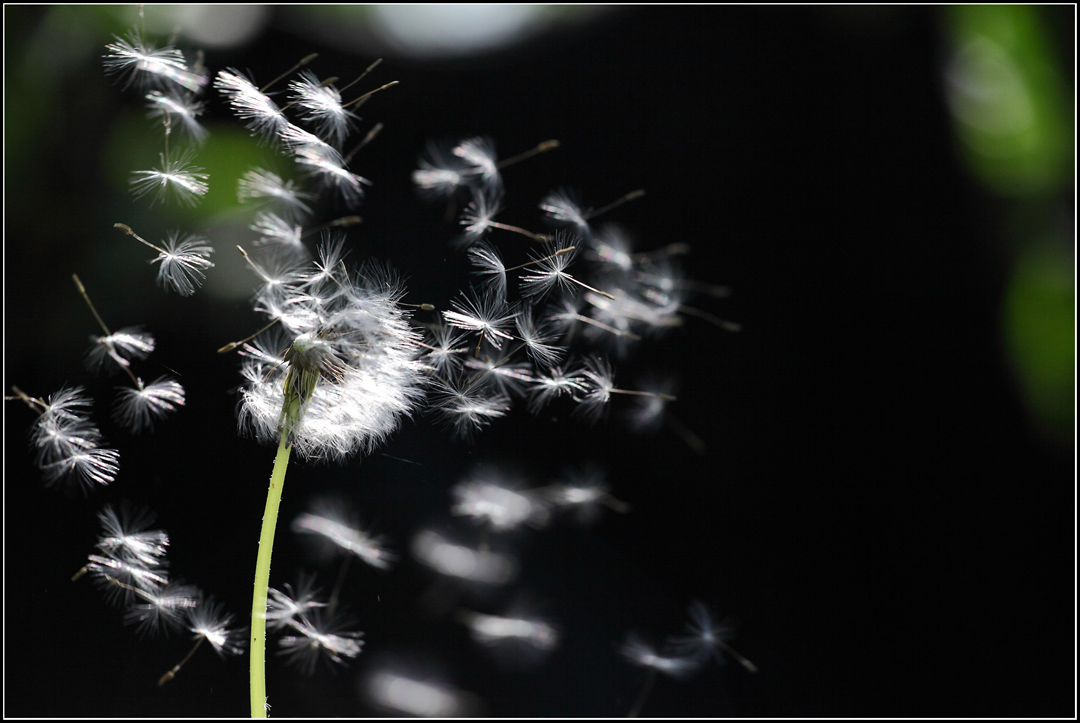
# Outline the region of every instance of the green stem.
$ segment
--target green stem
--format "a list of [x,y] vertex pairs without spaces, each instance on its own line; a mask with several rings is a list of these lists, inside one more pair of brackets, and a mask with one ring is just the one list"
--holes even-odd
[[250,674],[251,718],[266,718],[265,654],[266,644],[266,612],[271,558],[277,518],[291,447],[287,442],[289,434],[283,431],[278,447],[269,487],[260,537],[254,587],[251,626]]

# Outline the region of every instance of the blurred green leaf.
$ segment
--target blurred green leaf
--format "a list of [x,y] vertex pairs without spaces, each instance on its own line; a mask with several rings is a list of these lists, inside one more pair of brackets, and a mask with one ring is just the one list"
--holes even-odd
[[1017,5],[968,5],[948,7],[949,26],[956,51],[947,73],[948,100],[971,167],[982,180],[1003,195],[1018,196],[1044,195],[1061,188],[1073,178],[1072,106],[1060,68],[1063,60],[1055,56],[1043,19],[1043,8]]
[[1036,418],[1047,428],[1068,438],[1074,433],[1075,371],[1075,284],[1072,255],[1055,239],[1031,245],[1020,254],[1005,296],[1004,330],[1006,342],[1029,407]]

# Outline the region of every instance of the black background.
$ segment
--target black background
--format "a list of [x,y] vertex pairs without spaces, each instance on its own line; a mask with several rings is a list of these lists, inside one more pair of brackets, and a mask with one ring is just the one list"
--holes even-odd
[[[267,669],[274,716],[373,715],[355,680],[382,659],[404,660],[478,696],[491,716],[622,716],[629,710],[645,677],[618,655],[619,644],[632,628],[658,639],[679,631],[695,598],[738,621],[737,648],[760,667],[756,676],[733,664],[707,667],[690,681],[658,680],[643,716],[1070,716],[1074,711],[1073,450],[1039,436],[1027,417],[1002,351],[997,324],[1008,259],[1001,249],[1000,208],[964,171],[953,136],[940,80],[948,50],[936,9],[711,8],[623,9],[499,55],[435,63],[388,57],[376,82],[401,81],[363,113],[387,127],[357,166],[374,184],[360,210],[365,223],[351,234],[355,256],[389,259],[408,279],[411,299],[443,304],[468,283],[467,265],[450,247],[440,208],[418,201],[408,179],[426,140],[491,135],[504,157],[556,137],[562,148],[506,172],[508,221],[536,221],[535,202],[555,186],[577,187],[595,205],[642,186],[648,196],[611,214],[645,250],[685,241],[690,277],[733,287],[730,300],[696,299],[695,304],[745,327],[733,335],[694,319],[615,366],[626,387],[653,371],[678,375],[681,397],[673,412],[709,444],[700,457],[670,432],[632,438],[616,414],[592,428],[561,409],[535,419],[520,409],[467,445],[420,413],[377,453],[342,467],[293,464],[288,477],[271,581],[295,581],[295,570],[318,568],[286,525],[318,495],[341,491],[401,554],[420,528],[462,529],[448,518],[449,487],[480,459],[514,463],[540,485],[568,464],[601,461],[616,494],[634,508],[585,530],[565,525],[513,538],[525,572],[515,590],[469,603],[494,613],[521,599],[561,625],[564,645],[540,666],[517,670],[475,649],[460,624],[426,617],[418,604],[432,582],[408,557],[387,574],[353,566],[344,594],[369,642],[350,668],[307,678],[272,659]],[[68,382],[89,385],[105,435],[122,453],[117,483],[85,499],[44,488],[27,446],[30,411],[10,401],[5,408],[5,709],[11,716],[244,716],[247,711],[247,662],[200,652],[167,688],[154,682],[189,649],[187,640],[139,640],[87,581],[69,582],[94,545],[100,503],[124,498],[152,507],[172,539],[171,568],[245,617],[271,450],[236,434],[237,359],[213,351],[261,324],[245,303],[163,295],[138,254],[109,227],[141,205],[99,177],[105,135],[114,114],[136,102],[102,75],[99,59],[112,28],[79,72],[59,81],[64,103],[42,122],[28,165],[5,177],[5,383],[44,396]],[[86,374],[80,359],[93,323],[69,281],[77,271],[114,327],[142,323],[159,338],[154,360],[182,374],[188,406],[151,436],[132,440],[106,419],[110,382]],[[277,8],[267,29],[249,47],[206,55],[211,70],[235,66],[267,79],[319,45],[291,31],[288,8]],[[44,8],[5,8],[8,68],[19,60]],[[316,72],[349,78],[373,59],[323,51]],[[1050,14],[1071,62],[1071,12]],[[210,120],[232,122],[216,98]],[[326,588],[337,573],[331,565],[319,571]],[[5,113],[19,109],[9,82]]]

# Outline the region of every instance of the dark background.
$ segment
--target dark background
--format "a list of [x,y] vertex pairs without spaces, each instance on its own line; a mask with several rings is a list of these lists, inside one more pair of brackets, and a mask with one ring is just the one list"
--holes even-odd
[[[507,222],[536,223],[535,204],[548,189],[573,186],[596,206],[640,186],[648,196],[611,214],[645,250],[685,241],[690,277],[733,287],[731,299],[696,298],[693,304],[745,327],[733,335],[695,319],[615,364],[621,386],[660,372],[681,380],[675,414],[709,445],[700,457],[669,431],[632,438],[615,409],[607,422],[590,427],[561,408],[535,419],[520,408],[468,445],[420,413],[373,456],[344,466],[293,464],[287,480],[271,584],[294,581],[297,569],[317,570],[328,588],[338,568],[314,563],[287,524],[318,495],[343,493],[404,558],[387,574],[352,566],[344,594],[368,643],[349,668],[307,678],[271,659],[267,675],[273,715],[314,717],[376,714],[356,693],[356,678],[382,659],[404,660],[480,697],[489,716],[624,716],[645,679],[617,653],[629,629],[660,639],[681,629],[689,602],[699,598],[739,625],[734,645],[761,669],[709,665],[690,681],[658,680],[643,716],[1071,716],[1074,706],[1074,463],[1072,438],[1044,434],[1028,415],[1001,346],[1000,308],[1010,264],[1002,229],[1003,203],[976,182],[961,162],[940,79],[949,48],[936,8],[650,8],[620,10],[552,31],[503,54],[436,62],[388,57],[374,82],[401,81],[362,112],[387,127],[356,167],[375,183],[359,211],[365,223],[350,233],[354,258],[387,258],[407,277],[412,300],[443,304],[468,283],[467,265],[450,247],[440,207],[419,201],[408,180],[426,140],[491,135],[504,157],[557,137],[562,148],[507,171]],[[213,350],[262,324],[244,299],[167,296],[155,287],[142,250],[110,228],[113,222],[144,223],[170,209],[133,200],[104,170],[116,155],[114,118],[138,111],[137,98],[103,77],[99,56],[121,25],[102,27],[96,48],[55,47],[56,64],[29,69],[51,9],[6,7],[6,112],[35,130],[7,136],[5,243],[5,383],[44,397],[66,383],[88,385],[102,432],[123,455],[117,483],[86,498],[43,487],[27,444],[33,414],[19,403],[5,404],[5,709],[12,716],[245,716],[248,662],[200,651],[167,688],[153,682],[189,650],[186,636],[140,641],[86,580],[70,582],[94,545],[100,504],[125,498],[152,508],[171,537],[171,570],[215,595],[244,619],[272,450],[236,435],[237,360]],[[571,465],[597,460],[632,511],[584,529],[563,525],[511,538],[525,572],[512,590],[468,602],[491,613],[522,600],[561,625],[564,645],[540,665],[520,670],[491,659],[452,620],[428,618],[418,604],[432,580],[404,553],[417,529],[465,529],[448,516],[449,487],[480,460],[514,463],[538,486]],[[133,439],[107,419],[111,380],[90,377],[80,359],[95,324],[69,281],[78,272],[110,325],[145,324],[160,344],[151,361],[177,371],[188,392],[188,406],[151,435]],[[247,47],[207,53],[208,68],[238,67],[266,80],[320,45],[294,28],[287,8],[277,8],[264,32]],[[1071,68],[1073,10],[1046,9],[1056,54]],[[323,50],[315,71],[348,79],[373,59]],[[21,97],[37,71],[50,86],[51,105]],[[213,97],[208,123],[237,126]],[[214,239],[221,271],[234,244]]]

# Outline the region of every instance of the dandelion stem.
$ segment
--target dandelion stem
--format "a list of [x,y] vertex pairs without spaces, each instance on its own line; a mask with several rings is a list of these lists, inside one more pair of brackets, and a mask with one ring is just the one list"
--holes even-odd
[[379,65],[383,62],[381,57],[372,63],[364,72],[355,79],[340,89],[338,93],[344,93],[349,88],[356,84]]
[[635,200],[645,195],[644,189],[638,189],[628,193],[612,202],[596,210],[592,210],[583,215],[583,219],[588,220],[605,213],[627,202]]
[[550,255],[521,264],[512,267],[508,267],[503,270],[507,272],[517,270],[547,261],[552,260],[561,255],[572,252],[576,250],[576,246],[570,246],[565,248],[561,249]]
[[162,686],[173,679],[182,667],[194,654],[205,638],[200,636],[193,647],[183,659],[171,669],[164,674],[158,681],[158,686]]
[[606,390],[611,393],[615,393],[627,395],[641,396],[655,398],[667,401],[677,401],[677,397],[668,394],[644,391],[636,390],[629,390],[613,388],[613,389]]
[[506,159],[496,164],[496,168],[500,170],[506,167],[540,154],[559,147],[560,141],[553,139],[541,143],[532,149]]
[[739,332],[742,328],[741,324],[721,319],[710,313],[696,308],[680,304],[678,308],[679,313],[686,314],[700,318],[726,331],[733,332]]
[[134,232],[130,227],[122,223],[114,223],[114,227],[131,236],[140,242],[153,249],[159,253],[159,254],[168,255],[168,252],[161,248],[147,241]]
[[376,123],[376,125],[369,131],[361,142],[351,151],[345,156],[343,160],[346,165],[350,163],[355,154],[369,143],[380,133],[383,128],[383,123]]
[[497,228],[523,235],[537,241],[545,243],[553,241],[553,237],[546,234],[537,234],[520,227],[493,221],[488,221],[486,225],[492,228]]
[[399,84],[399,81],[395,80],[366,93],[347,103],[343,104],[343,108],[357,107],[364,102],[374,94]]
[[73,273],[72,278],[79,292],[86,302],[90,310],[104,332],[106,336],[112,336],[110,331],[96,310],[89,297],[83,284],[77,275]]
[[5,397],[5,401],[10,400],[20,399],[40,416],[49,408],[40,400],[29,396],[16,386],[12,386],[12,390],[16,396],[14,397]]
[[222,354],[231,351],[242,344],[251,340],[269,329],[280,321],[280,318],[275,318],[274,320],[246,338],[238,341],[230,342],[217,350],[217,353]]
[[284,481],[292,446],[288,442],[289,434],[287,429],[283,429],[276,456],[269,487],[259,544],[254,587],[251,626],[251,655],[250,684],[251,718],[266,718],[266,693],[265,670],[266,640],[266,613],[270,567],[274,536]]
[[614,300],[614,296],[582,282],[571,275],[563,273],[562,277],[586,289],[609,299]]
[[115,350],[111,341],[107,338],[113,336],[93,305],[83,284],[77,275],[73,273],[72,277],[80,294],[81,294],[95,318],[105,333],[106,338],[101,340],[106,346],[109,354],[113,359],[126,373],[132,381],[135,387],[140,391],[144,388],[141,380],[136,377],[129,367],[127,360],[120,356]]
[[657,676],[657,672],[655,668],[649,668],[648,676],[641,692],[636,702],[627,715],[628,718],[634,718],[638,717],[650,693]]
[[304,57],[294,66],[260,88],[258,92],[265,94],[268,89],[297,70],[313,61],[318,57],[318,53],[313,53]]
[[718,646],[733,657],[751,673],[757,673],[758,669],[756,665],[744,657],[735,650],[722,641],[717,641]]

